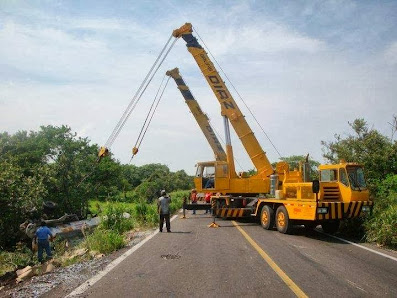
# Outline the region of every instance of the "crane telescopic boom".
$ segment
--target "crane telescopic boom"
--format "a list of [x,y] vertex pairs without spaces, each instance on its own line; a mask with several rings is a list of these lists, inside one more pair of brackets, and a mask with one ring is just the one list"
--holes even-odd
[[167,71],[166,74],[174,79],[189,108],[207,140],[214,153],[216,161],[226,161],[226,154],[213,129],[206,114],[202,110],[196,99],[193,96],[189,88],[184,81],[179,72],[179,68],[174,68],[174,69]]
[[192,26],[189,22],[173,32],[173,36],[177,38],[182,37],[185,41],[188,49],[196,61],[200,69],[218,100],[221,106],[222,115],[226,116],[229,120],[242,143],[251,160],[256,168],[259,176],[264,178],[274,173],[273,168],[265,153],[259,143],[232,96],[218,72],[203,48],[192,34]]

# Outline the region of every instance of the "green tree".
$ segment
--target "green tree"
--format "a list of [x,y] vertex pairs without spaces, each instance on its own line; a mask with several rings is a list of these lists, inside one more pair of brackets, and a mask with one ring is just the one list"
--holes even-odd
[[371,127],[370,129],[364,119],[357,119],[349,124],[354,133],[343,138],[336,133],[334,142],[329,142],[321,141],[325,148],[323,156],[332,163],[336,163],[343,159],[349,162],[357,162],[364,166],[367,179],[367,184],[371,191],[371,195],[374,199],[374,209],[372,215],[366,218],[359,218],[345,222],[341,227],[341,231],[346,234],[350,234],[356,236],[364,236],[359,233],[365,233],[368,240],[387,245],[396,247],[397,243],[397,227],[396,223],[397,215],[397,178],[397,143],[393,139],[393,134],[390,139]]
[[37,171],[36,176],[25,176],[22,169],[16,164],[10,161],[0,161],[0,249],[14,245],[16,241],[20,238],[19,225],[25,221],[26,217],[37,216],[42,205],[42,199],[46,194],[46,190],[43,183],[43,171]]
[[372,190],[376,190],[376,184],[388,175],[397,173],[397,143],[372,128],[370,129],[364,119],[357,119],[349,124],[355,134],[351,134],[344,138],[335,133],[335,141],[328,142],[322,141],[324,148],[323,156],[332,163],[338,163],[342,158],[348,162],[356,162],[364,165],[367,181]]
[[[301,155],[291,155],[293,156],[285,157],[281,157],[280,160],[287,162],[289,165],[289,169],[291,170],[298,169],[300,168],[300,164],[305,162],[306,158],[305,156]],[[308,160],[310,168],[310,178],[311,180],[319,178],[318,177],[318,166],[321,164],[317,161],[313,160],[309,158]],[[273,168],[275,168],[276,167],[276,163],[272,163]]]
[[65,213],[77,213],[78,216],[83,217],[88,209],[88,199],[92,193],[92,189],[89,182],[85,178],[95,166],[94,164],[97,147],[89,144],[89,139],[77,137],[76,133],[72,132],[71,128],[67,126],[58,127],[50,126],[42,126],[38,134],[39,138],[46,140],[49,149],[45,156],[50,173],[45,182],[46,187],[48,191],[48,196],[44,199],[54,201],[57,205],[57,211],[56,215],[59,216]]
[[67,126],[56,127],[52,126],[42,126],[38,132],[30,132],[22,131],[12,135],[5,133],[0,134],[0,160],[13,160],[13,164],[21,169],[25,177],[34,177],[39,169],[45,169],[42,179],[47,194],[43,197],[44,201],[54,201],[57,205],[56,211],[52,216],[59,216],[65,213],[77,213],[80,217],[84,217],[87,211],[87,203],[89,198],[102,195],[112,196],[118,193],[121,188],[121,180],[122,169],[118,162],[114,161],[112,157],[104,159],[100,164],[96,163],[98,149],[98,145],[90,145],[88,138],[80,138]]

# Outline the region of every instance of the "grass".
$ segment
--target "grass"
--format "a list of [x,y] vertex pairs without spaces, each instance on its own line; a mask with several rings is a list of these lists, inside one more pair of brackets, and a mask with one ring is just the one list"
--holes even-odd
[[373,214],[365,224],[364,224],[367,231],[366,235],[367,241],[375,242],[382,246],[386,246],[392,248],[397,248],[397,193],[391,193],[383,199],[383,203],[380,199],[378,207],[375,201],[375,205]]
[[5,251],[0,251],[0,276],[6,273],[7,272],[16,270],[16,269],[25,267],[29,265],[33,262],[33,255],[31,251],[25,247],[26,248],[16,250],[16,251],[11,252]]
[[84,244],[86,248],[92,251],[108,254],[125,246],[126,242],[122,235],[115,231],[103,229],[97,229],[91,234],[86,237]]
[[[103,218],[100,224],[93,232],[85,234],[85,238],[67,247],[66,240],[59,237],[51,244],[55,249],[54,259],[62,266],[66,266],[92,258],[88,253],[80,256],[68,257],[73,254],[73,249],[83,248],[100,253],[108,254],[125,246],[127,241],[125,236],[129,231],[139,228],[151,228],[158,224],[159,217],[157,213],[157,202],[149,203],[143,200],[134,203],[120,202],[104,202],[96,200],[89,201],[89,208],[92,214],[97,214]],[[0,276],[9,271],[12,271],[18,268],[22,268],[37,262],[37,253],[32,253],[28,248],[24,247],[12,252],[0,251]],[[171,213],[174,213],[182,207],[183,197],[188,197],[189,191],[177,191],[170,194],[172,200],[170,206]],[[128,218],[127,213],[130,215]]]

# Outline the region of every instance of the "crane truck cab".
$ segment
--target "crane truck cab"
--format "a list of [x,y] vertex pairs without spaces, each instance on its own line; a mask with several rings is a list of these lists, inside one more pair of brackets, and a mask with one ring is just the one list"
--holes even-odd
[[338,164],[319,165],[320,191],[320,198],[325,201],[334,200],[344,202],[350,202],[367,200],[369,196],[369,191],[366,185],[363,168],[360,164],[354,163],[347,163],[343,160]]

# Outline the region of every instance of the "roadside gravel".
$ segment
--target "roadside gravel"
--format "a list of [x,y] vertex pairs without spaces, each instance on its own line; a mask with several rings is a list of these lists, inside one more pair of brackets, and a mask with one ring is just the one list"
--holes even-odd
[[0,297],[13,297],[17,298],[34,297],[63,297],[72,291],[81,284],[95,275],[102,270],[113,260],[126,251],[140,242],[155,231],[154,229],[150,229],[150,230],[135,232],[134,237],[128,244],[126,247],[109,255],[102,258],[74,264],[70,266],[62,268],[57,268],[50,273],[40,276],[36,276],[15,286],[10,289],[4,289],[0,290]]

